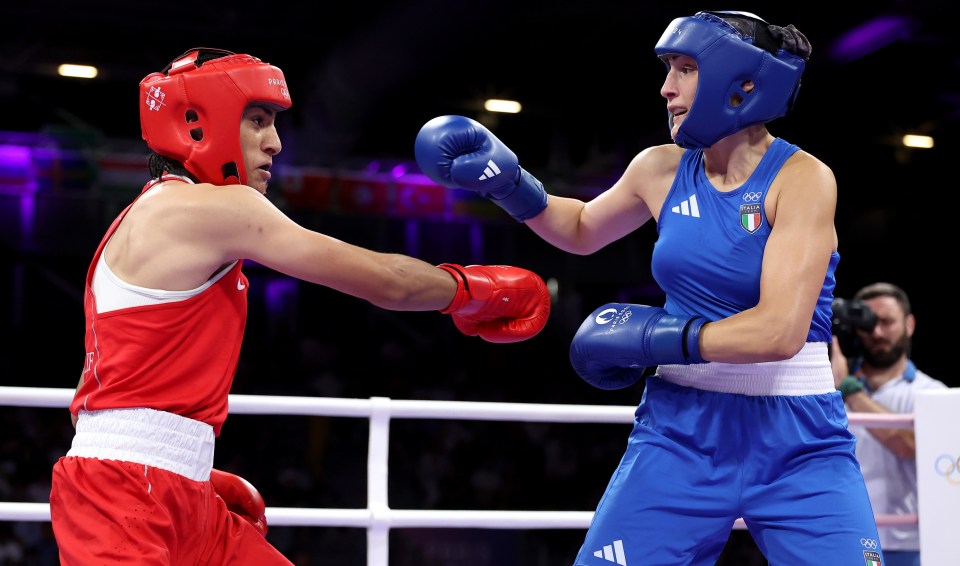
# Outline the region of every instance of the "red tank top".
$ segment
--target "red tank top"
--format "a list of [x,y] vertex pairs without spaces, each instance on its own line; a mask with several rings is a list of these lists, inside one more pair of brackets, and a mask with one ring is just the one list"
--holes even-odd
[[[91,283],[98,260],[107,242],[133,204],[132,202],[113,222],[100,243],[87,273],[84,297],[86,362],[83,371],[84,381],[70,406],[71,412],[141,407],[170,412],[210,424],[218,436],[228,412],[228,396],[236,371],[246,321],[248,281],[241,271],[242,260],[238,262],[214,284],[197,295],[185,300],[152,305],[130,307],[98,314]],[[145,186],[141,195],[157,182],[153,181]]]

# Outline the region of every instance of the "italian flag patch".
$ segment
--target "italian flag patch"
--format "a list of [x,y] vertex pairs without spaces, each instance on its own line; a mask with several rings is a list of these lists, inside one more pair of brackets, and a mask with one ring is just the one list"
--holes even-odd
[[761,204],[742,204],[740,207],[740,226],[750,233],[754,233],[762,224]]
[[879,553],[871,551],[864,551],[865,566],[882,566],[881,558]]

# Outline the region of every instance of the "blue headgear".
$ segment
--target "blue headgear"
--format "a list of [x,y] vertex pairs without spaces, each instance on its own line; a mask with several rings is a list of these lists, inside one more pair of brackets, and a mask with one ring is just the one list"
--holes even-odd
[[[699,81],[694,101],[676,135],[675,144],[685,148],[709,147],[722,138],[753,124],[767,122],[784,115],[792,107],[800,86],[800,79],[811,50],[809,42],[794,26],[781,27],[768,24],[760,18],[747,12],[698,12],[694,16],[677,18],[669,25],[655,46],[656,55],[678,54],[690,56],[697,61]],[[747,80],[754,82],[754,89],[746,93],[740,86]]]

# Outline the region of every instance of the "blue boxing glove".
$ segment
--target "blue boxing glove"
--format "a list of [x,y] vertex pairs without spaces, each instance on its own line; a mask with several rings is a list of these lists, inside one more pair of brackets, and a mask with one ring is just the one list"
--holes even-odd
[[665,364],[683,364],[704,363],[699,347],[700,330],[708,321],[703,317],[670,315],[663,308],[622,303],[608,303],[597,309],[584,320],[574,337],[570,349],[570,358],[575,371],[588,383],[602,389],[620,389],[636,383],[642,376],[645,368]]
[[431,119],[420,129],[415,142],[415,156],[421,170],[433,181],[449,188],[460,188],[473,191],[491,200],[509,213],[515,220],[524,221],[539,214],[547,207],[547,194],[541,182],[519,166],[517,156],[491,132],[478,122],[462,116],[448,115]]

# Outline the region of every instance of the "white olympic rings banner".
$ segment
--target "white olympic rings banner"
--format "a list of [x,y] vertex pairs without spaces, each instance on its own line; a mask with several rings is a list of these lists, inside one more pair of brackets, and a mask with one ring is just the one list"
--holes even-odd
[[951,388],[944,390],[924,390],[916,392],[914,400],[918,494],[918,514],[922,512],[924,520],[919,523],[921,553],[923,564],[937,565],[957,564],[956,538],[960,530],[960,435],[960,389]]

